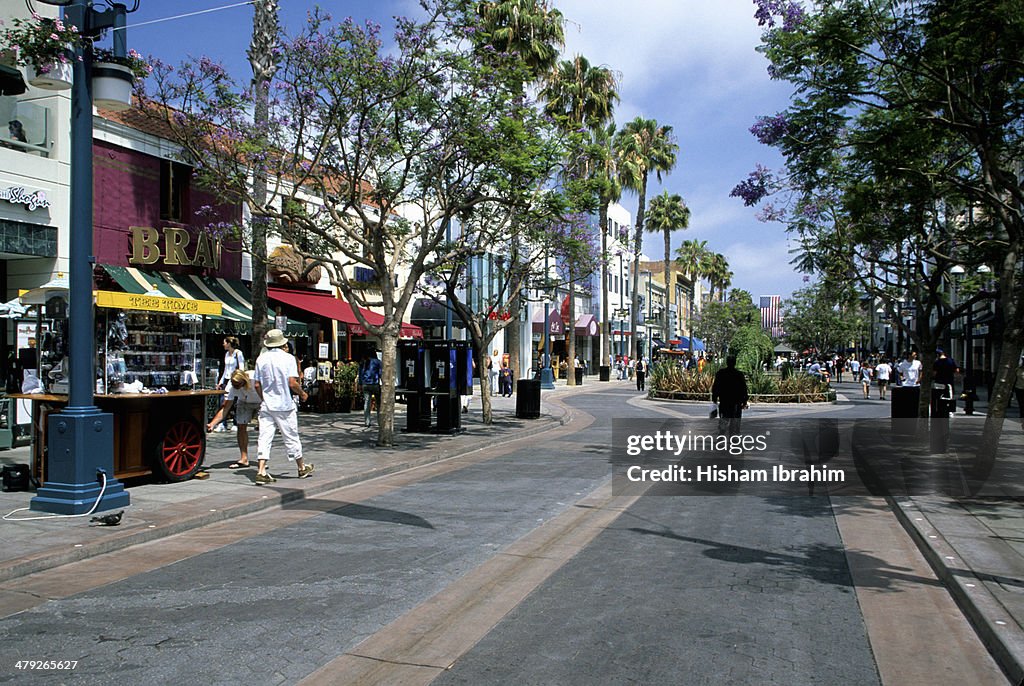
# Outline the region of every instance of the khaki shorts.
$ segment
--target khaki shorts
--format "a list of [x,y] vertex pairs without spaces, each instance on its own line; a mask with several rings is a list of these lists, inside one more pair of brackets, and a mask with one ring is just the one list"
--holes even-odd
[[248,425],[259,410],[261,404],[249,403],[241,403],[236,400],[235,405],[234,421],[236,426]]

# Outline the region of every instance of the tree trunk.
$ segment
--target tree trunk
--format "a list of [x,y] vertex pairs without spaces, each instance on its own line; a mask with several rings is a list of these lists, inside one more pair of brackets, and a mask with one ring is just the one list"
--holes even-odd
[[[265,217],[257,215],[267,203],[267,178],[261,174],[255,174],[253,182],[254,212],[251,223],[252,235],[251,263],[252,267],[252,304],[253,358],[258,352],[264,335],[268,327],[267,262],[267,221]],[[254,111],[254,120],[257,130],[265,128],[269,117],[268,94],[268,84],[260,83],[256,85],[258,94]]]
[[608,205],[602,202],[599,218],[599,222],[601,233],[601,247],[602,251],[601,270],[602,296],[601,333],[599,360],[599,365],[611,366],[611,345],[610,340],[611,328],[609,298],[610,290],[608,267]]
[[[517,391],[517,384],[520,377],[521,362],[520,358],[522,322],[521,315],[522,303],[518,292],[509,300],[509,311],[513,321],[507,328],[508,333],[506,337],[507,349],[509,356],[509,366],[512,371],[513,392]],[[531,332],[532,332],[532,322],[527,322]]]
[[570,268],[569,272],[568,295],[568,321],[565,325],[566,331],[567,355],[567,385],[572,386],[576,385],[575,363],[576,357],[576,347],[575,324],[576,320],[575,309],[575,282],[572,271]]
[[[673,332],[669,332],[669,304],[672,300],[673,291],[671,284],[670,256],[671,252],[670,230],[666,229],[664,233],[664,267],[663,271],[665,294],[662,310],[661,326],[662,330],[663,342],[667,343],[667,341],[673,338]],[[678,311],[678,302],[676,305]]]
[[[398,336],[393,333],[383,333],[381,337],[382,368],[381,373],[381,399],[380,397],[377,447],[393,447],[395,431],[394,425],[395,407],[395,375],[397,342]],[[393,328],[397,329],[399,325],[395,324]]]
[[630,319],[631,329],[630,357],[634,360],[637,358],[638,346],[637,326],[638,322],[639,298],[639,284],[640,258],[642,250],[642,236],[645,213],[647,179],[645,174],[642,180],[639,197],[637,220],[634,236],[634,252],[632,282],[631,307]]

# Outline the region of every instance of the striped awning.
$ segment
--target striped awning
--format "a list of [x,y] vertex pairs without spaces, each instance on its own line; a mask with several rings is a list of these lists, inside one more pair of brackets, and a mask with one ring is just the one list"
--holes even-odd
[[[154,289],[169,297],[217,301],[222,303],[222,316],[207,316],[207,330],[216,333],[249,333],[252,317],[251,292],[248,286],[240,280],[215,277],[151,271],[134,268],[104,265],[103,269],[128,293],[146,293]],[[286,335],[307,335],[306,323],[289,320]],[[269,316],[270,325],[274,326],[273,317]]]

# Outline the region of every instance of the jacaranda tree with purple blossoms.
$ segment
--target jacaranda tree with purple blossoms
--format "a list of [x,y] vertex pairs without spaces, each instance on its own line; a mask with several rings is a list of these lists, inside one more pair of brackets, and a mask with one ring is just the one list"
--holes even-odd
[[[393,48],[385,49],[378,25],[339,21],[315,11],[301,34],[281,40],[278,68],[270,85],[269,119],[265,128],[256,131],[251,117],[253,90],[239,87],[218,65],[196,59],[175,70],[160,64],[155,73],[156,99],[166,107],[167,119],[203,184],[245,204],[255,219],[263,219],[304,257],[326,266],[331,282],[350,303],[383,313],[383,323],[372,324],[356,309],[361,325],[381,343],[383,373],[378,446],[394,443],[395,355],[402,319],[423,276],[438,268],[467,259],[478,247],[445,240],[445,227],[483,205],[530,206],[537,187],[545,185],[562,153],[557,138],[548,134],[550,126],[522,94],[522,70],[513,57],[484,60],[469,39],[479,22],[473,4],[456,0],[429,0],[422,20],[396,19]],[[254,204],[249,181],[254,174],[268,178],[270,202]],[[372,285],[356,279],[357,267],[373,274]]]
[[[757,20],[765,27],[762,50],[769,59],[771,76],[793,83],[797,91],[787,112],[757,122],[755,134],[784,153],[787,170],[774,179],[761,172],[735,190],[750,205],[773,193],[786,198],[770,212],[799,234],[802,243],[817,250],[808,263],[853,277],[876,274],[870,295],[878,295],[890,309],[894,298],[905,294],[916,299],[918,327],[908,331],[921,348],[927,386],[937,327],[940,332],[962,311],[940,306],[950,266],[961,264],[969,271],[983,264],[992,268],[1002,322],[993,388],[980,454],[984,465],[994,456],[1024,337],[1024,195],[1020,167],[1024,146],[1024,5],[1008,0],[956,2],[889,0],[844,0],[824,4],[811,13],[792,0],[755,0]],[[939,317],[936,328],[923,306],[934,304]]]

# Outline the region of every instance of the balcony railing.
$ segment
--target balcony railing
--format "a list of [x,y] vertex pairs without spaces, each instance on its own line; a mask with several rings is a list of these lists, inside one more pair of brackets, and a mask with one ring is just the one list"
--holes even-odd
[[12,97],[0,97],[0,147],[41,155],[45,157],[49,155],[49,134],[48,130],[49,108],[18,100]]

